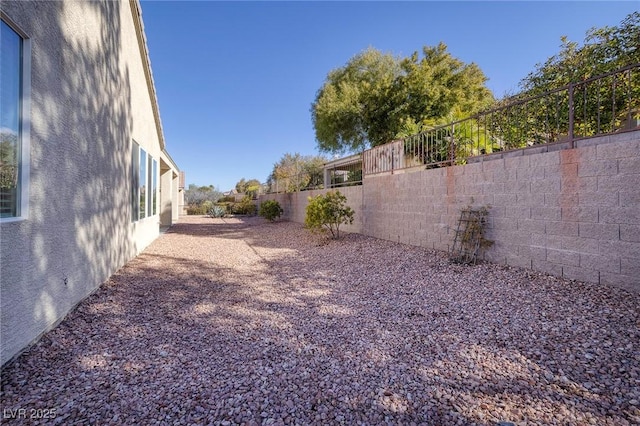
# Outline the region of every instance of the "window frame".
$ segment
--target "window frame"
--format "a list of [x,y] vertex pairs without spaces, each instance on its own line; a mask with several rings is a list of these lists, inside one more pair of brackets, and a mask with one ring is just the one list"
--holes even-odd
[[158,190],[157,186],[158,180],[158,162],[155,158],[151,157],[152,159],[152,166],[151,170],[152,174],[150,188],[151,192],[150,197],[151,207],[150,216],[157,216],[157,207],[158,193],[157,195]]
[[131,198],[131,206],[132,212],[131,221],[136,223],[139,219],[139,188],[140,184],[139,179],[140,174],[139,171],[140,164],[139,163],[140,151],[140,147],[138,143],[134,140],[132,140],[131,157],[131,171],[132,177],[131,181],[132,185]]
[[148,160],[149,154],[144,148],[140,147],[138,173],[139,171],[138,192],[138,199],[139,211],[138,220],[142,220],[148,217],[148,194],[149,190],[148,185]]
[[19,36],[21,40],[21,45],[20,64],[21,68],[20,77],[19,110],[20,116],[19,121],[18,142],[19,146],[18,167],[18,181],[16,213],[15,216],[8,216],[0,217],[0,223],[16,222],[25,220],[29,218],[29,203],[30,169],[31,99],[31,71],[32,63],[31,59],[32,51],[32,45],[30,37],[15,24],[4,12],[0,11],[0,20]]
[[132,222],[140,221],[158,215],[158,161],[146,149],[142,147],[134,140],[132,140],[132,149],[131,158],[132,170],[132,189],[131,196]]

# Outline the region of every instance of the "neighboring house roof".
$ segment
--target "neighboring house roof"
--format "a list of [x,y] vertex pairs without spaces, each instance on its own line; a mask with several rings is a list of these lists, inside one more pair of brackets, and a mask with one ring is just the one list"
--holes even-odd
[[345,167],[361,163],[362,161],[362,154],[358,153],[359,154],[354,154],[349,156],[340,158],[324,163],[324,169],[338,169],[342,167]]
[[[153,78],[144,29],[141,6],[139,0],[129,0],[138,40],[138,45],[143,62],[145,75],[146,80],[155,120],[161,149],[166,153],[165,148],[166,146],[160,117],[157,97]],[[172,159],[171,162],[175,165]]]

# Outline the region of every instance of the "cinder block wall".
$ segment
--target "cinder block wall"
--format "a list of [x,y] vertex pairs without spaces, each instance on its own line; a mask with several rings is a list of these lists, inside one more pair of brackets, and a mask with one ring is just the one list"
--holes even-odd
[[[284,211],[283,219],[300,223],[304,223],[308,198],[329,192],[326,190],[313,190],[293,193],[269,194],[261,195],[258,201],[258,205],[267,200],[273,199],[279,202]],[[362,186],[354,186],[350,187],[339,188],[340,192],[347,197],[347,205],[355,211],[354,222],[352,225],[342,225],[340,229],[347,232],[364,233],[362,228],[363,220],[363,203],[362,205],[363,195]]]
[[[484,258],[492,262],[527,268],[566,278],[621,287],[640,292],[640,130],[578,141],[575,149],[564,149],[559,145],[546,147],[552,152],[541,152],[539,147],[504,153],[502,157],[487,157],[480,161],[462,166],[366,177],[363,186],[339,189],[349,198],[349,203],[356,211],[356,222],[346,230],[397,242],[449,251],[461,209],[467,206],[490,206],[487,238],[494,240],[494,245],[483,253]],[[273,198],[281,202],[287,219],[303,223],[307,197],[326,191],[311,191],[292,194],[270,194],[262,199]]]

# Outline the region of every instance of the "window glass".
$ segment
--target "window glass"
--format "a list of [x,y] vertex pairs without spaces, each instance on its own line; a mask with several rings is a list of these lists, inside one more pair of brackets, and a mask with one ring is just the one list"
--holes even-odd
[[145,218],[147,209],[147,198],[146,194],[147,190],[147,154],[144,149],[140,149],[140,159],[139,192],[139,219]]
[[21,175],[20,171],[21,145],[21,96],[22,86],[21,81],[22,69],[21,65],[22,59],[22,38],[2,20],[1,24],[0,45],[0,217],[12,217],[19,216]]
[[147,186],[148,190],[147,199],[147,216],[152,216],[152,189],[153,191],[152,184],[152,173],[153,169],[152,162],[153,161],[151,155],[148,155],[148,166],[147,171],[148,175],[147,178]]
[[152,215],[156,215],[157,213],[157,176],[158,172],[157,167],[157,162],[154,158],[153,162],[152,175]]

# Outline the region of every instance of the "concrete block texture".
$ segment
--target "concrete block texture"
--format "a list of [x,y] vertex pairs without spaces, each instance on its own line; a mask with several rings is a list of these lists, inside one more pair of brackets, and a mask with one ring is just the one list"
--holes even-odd
[[619,205],[619,192],[615,191],[598,191],[594,192],[577,192],[576,194],[578,197],[578,204],[588,206],[613,207]]
[[621,174],[635,174],[640,173],[640,156],[618,159],[618,172]]
[[580,254],[572,250],[568,250],[554,249],[549,248],[547,251],[547,261],[553,263],[558,264],[563,266],[567,265],[572,266],[580,266]]
[[606,272],[600,272],[600,284],[615,287],[621,288],[633,292],[638,292],[638,275],[634,275],[614,274]]
[[[588,223],[576,223],[578,226],[578,236],[585,238],[592,238],[598,240],[616,240],[620,239],[620,224]],[[640,225],[639,228],[639,232],[638,237],[640,242]]]
[[579,223],[575,222],[569,222],[557,221],[550,220],[544,222],[544,233],[551,235],[572,236],[579,236]]
[[598,223],[598,206],[581,206],[579,207],[561,207],[561,218],[563,221],[576,222],[589,222]]
[[[621,262],[620,274],[628,276],[633,276],[637,277],[640,276],[640,263],[637,259],[622,257]],[[612,271],[615,272],[617,271]]]
[[[519,151],[489,158],[468,165],[365,178],[363,186],[348,188],[350,204],[356,211],[356,222],[351,229],[372,236],[447,251],[452,243],[460,210],[468,205],[479,206],[490,204],[487,237],[495,242],[482,256],[489,261],[527,268],[570,279],[618,286],[640,292],[640,274],[636,265],[640,265],[640,174],[637,170],[640,153],[640,131],[578,141],[577,148],[537,153]],[[289,215],[297,221],[304,221],[303,213]],[[423,186],[429,190],[421,191],[417,186]]]
[[614,255],[600,254],[594,254],[580,253],[580,267],[585,268],[614,273],[621,273],[622,258]]
[[636,191],[620,191],[618,195],[619,195],[618,199],[620,207],[635,207],[640,209],[640,192]]
[[635,224],[623,224],[619,225],[619,236],[620,240],[624,241],[640,243],[640,223]]
[[[635,191],[640,185],[640,172],[635,174],[620,174],[613,176],[597,176],[597,191],[608,191],[612,192],[619,191]],[[587,180],[591,178],[583,178]]]
[[596,145],[597,159],[600,160],[616,158],[632,158],[640,156],[640,138],[637,137],[636,132],[630,132],[626,134],[616,135],[609,136],[612,140],[611,143],[605,144]]
[[635,225],[640,223],[640,210],[636,207],[603,207],[599,209],[599,218],[601,223],[613,223],[622,224]]
[[600,279],[600,271],[585,267],[562,266],[562,274],[563,278],[569,279],[592,283],[599,283]]
[[560,164],[560,152],[559,151],[555,152],[549,152],[539,155],[534,156],[531,161],[531,164],[537,167],[546,167]]
[[564,150],[559,152],[560,164],[582,163],[581,164],[596,160],[597,156],[596,146],[586,146],[582,147],[579,143],[577,148]]
[[618,174],[618,166],[619,160],[615,159],[607,159],[605,160],[597,160],[579,163],[578,176],[582,177],[585,176],[613,176]]

